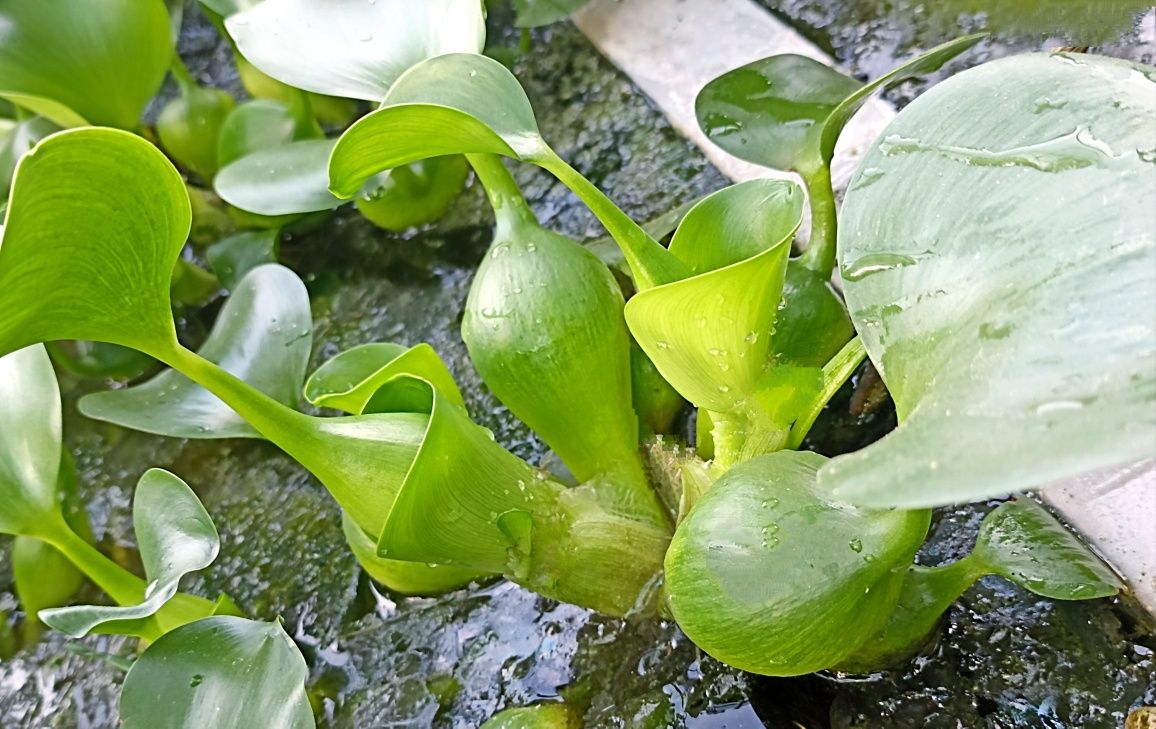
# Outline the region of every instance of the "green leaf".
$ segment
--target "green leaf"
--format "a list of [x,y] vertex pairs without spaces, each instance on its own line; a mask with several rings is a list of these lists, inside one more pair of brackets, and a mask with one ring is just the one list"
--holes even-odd
[[77,340],[52,342],[46,343],[46,348],[53,362],[59,367],[75,375],[85,378],[135,378],[155,366],[156,362],[152,357],[122,346],[106,343]]
[[704,199],[687,213],[672,241],[669,249],[691,269],[693,277],[637,293],[626,305],[625,317],[636,340],[668,382],[694,405],[718,411],[731,411],[754,393],[767,365],[792,236],[801,222],[803,194],[795,184],[778,180],[755,180],[727,188]]
[[360,114],[357,101],[349,99],[306,92],[280,82],[263,73],[247,61],[238,53],[234,53],[234,62],[243,85],[247,92],[255,98],[277,101],[294,110],[298,105],[318,123],[336,127],[345,127]]
[[1052,481],[1150,456],[1156,433],[1156,244],[1148,202],[1156,196],[1151,128],[1156,119],[1156,96],[1150,67],[1097,57],[1036,54],[991,62],[943,82],[901,112],[868,154],[847,195],[839,246],[844,288],[851,313],[868,352],[896,400],[900,427],[875,445],[829,463],[820,478],[847,500],[874,505],[924,506],[961,502],[1039,487]]
[[250,271],[262,265],[277,262],[280,237],[280,229],[241,232],[223,239],[208,247],[205,252],[206,257],[221,285],[226,289],[233,290]]
[[217,163],[221,168],[259,150],[282,146],[291,142],[321,136],[320,131],[311,119],[305,125],[288,105],[273,100],[257,99],[242,104],[233,109],[223,121],[218,138]]
[[334,209],[348,202],[334,196],[329,190],[327,170],[330,154],[336,142],[328,139],[298,141],[259,150],[235,161],[223,168],[214,179],[214,190],[226,202],[249,212],[265,215],[284,215]]
[[157,149],[138,136],[110,129],[86,128],[62,132],[45,139],[19,163],[0,247],[0,309],[8,313],[0,322],[0,355],[36,342],[63,339],[97,340],[125,345],[149,353],[176,345],[176,336],[169,303],[169,283],[176,260],[190,228],[189,200],[179,174]]
[[342,521],[343,531],[348,545],[361,566],[372,578],[392,591],[406,595],[432,596],[461,588],[476,580],[483,579],[487,575],[476,571],[445,565],[437,565],[386,559],[377,556],[377,543],[357,526],[347,515],[343,514]]
[[174,50],[170,21],[164,2],[133,0],[39,0],[35,2],[8,0],[0,6],[0,26],[5,32],[0,48],[0,95],[65,127],[87,123],[131,129],[137,128],[142,110],[161,85]]
[[589,0],[513,0],[516,11],[516,26],[522,28],[533,28],[551,24],[566,19],[574,12],[588,4]]
[[227,18],[233,15],[260,4],[261,0],[200,0],[201,5],[223,18]]
[[753,459],[727,472],[706,492],[678,528],[666,558],[666,585],[671,610],[680,627],[702,650],[732,666],[764,675],[800,675],[835,665],[878,630],[888,618],[899,597],[905,570],[926,534],[930,514],[922,511],[870,511],[841,503],[816,484],[815,475],[826,459],[813,453],[783,451]]
[[778,313],[771,345],[776,361],[781,364],[791,364],[806,367],[823,367],[854,336],[855,330],[842,299],[829,280],[801,263],[801,259],[792,259],[788,264],[783,288],[782,307]]
[[173,630],[154,642],[134,664],[125,678],[119,709],[124,729],[251,729],[255,727],[276,727],[280,729],[311,729],[316,726],[304,684],[309,672],[298,649],[278,622],[266,623],[234,617],[210,617]]
[[35,117],[24,121],[17,122],[0,131],[0,203],[7,200],[14,172],[18,162],[38,141],[60,129],[56,124],[42,117]]
[[452,376],[436,352],[427,344],[422,343],[410,348],[390,343],[371,343],[352,348],[335,356],[315,371],[305,383],[305,397],[312,405],[337,409],[356,415],[364,412],[379,389],[388,381],[401,374],[415,375],[427,381],[451,404],[464,408],[462,397]]
[[[279,265],[269,264],[255,268],[247,274],[223,306],[215,324],[199,354],[285,406],[296,407],[312,346],[312,321],[307,291],[295,273]],[[262,437],[224,402],[177,371],[167,370],[144,383],[129,388],[89,394],[80,399],[79,409],[85,416],[146,432],[178,438],[251,438]]]
[[155,614],[176,595],[180,579],[187,574],[207,567],[216,557],[219,550],[219,537],[211,519],[191,489],[178,477],[159,469],[149,469],[138,482],[133,503],[133,522],[148,585],[141,604],[126,606],[74,606],[44,610],[39,613],[44,623],[77,639],[98,628],[107,631],[119,631]]
[[1041,596],[1064,600],[1088,599],[1115,595],[1124,587],[1120,579],[1073,534],[1040,505],[1029,499],[1021,499],[1003,504],[986,517],[981,525],[974,555],[987,569]]
[[377,102],[383,98],[395,80],[410,67],[427,58],[450,53],[480,53],[485,41],[484,15],[481,0],[427,0],[415,3],[409,0],[332,0],[322,5],[310,0],[266,0],[255,7],[226,19],[226,27],[242,55],[264,73],[289,85],[314,92]]
[[355,199],[358,211],[377,226],[390,231],[402,231],[432,222],[442,217],[461,193],[468,177],[468,165],[461,155],[453,155],[425,160],[392,169],[387,175],[379,175],[380,185],[374,189],[367,189]]
[[156,128],[162,147],[172,158],[206,182],[212,179],[218,168],[218,147],[220,134],[225,120],[235,106],[235,100],[225,91],[192,85],[182,89],[182,94],[164,106],[157,119]]
[[0,500],[5,506],[0,512],[0,532],[15,535],[40,535],[41,531],[62,523],[61,506],[57,492],[57,482],[61,461],[61,408],[58,384],[50,361],[42,346],[30,346],[0,357]]
[[481,725],[481,729],[582,729],[584,725],[581,715],[567,705],[558,703],[547,703],[524,707],[512,708],[501,711]]
[[830,163],[837,138],[848,121],[875,92],[911,77],[933,71],[982,39],[983,35],[971,35],[951,41],[914,58],[869,84],[865,85],[811,58],[790,54],[772,56],[725,73],[705,86],[696,98],[696,113],[700,126],[710,139],[728,152],[745,160],[777,169],[798,170],[807,175]]

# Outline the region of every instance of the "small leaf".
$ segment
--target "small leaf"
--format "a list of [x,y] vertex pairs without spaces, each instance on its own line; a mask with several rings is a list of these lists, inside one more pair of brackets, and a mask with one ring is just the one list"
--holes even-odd
[[427,344],[423,343],[410,348],[390,343],[372,343],[358,346],[337,355],[316,370],[305,383],[305,397],[312,405],[339,409],[353,415],[362,414],[377,392],[386,382],[401,374],[415,375],[427,381],[452,404],[464,407],[462,397],[452,376],[436,352]]
[[376,543],[347,516],[343,514],[342,521],[343,531],[348,545],[361,566],[372,578],[394,592],[406,595],[432,596],[461,588],[472,582],[486,577],[485,573],[444,565],[435,565],[387,559],[377,556]]
[[400,231],[430,223],[442,217],[461,193],[468,177],[468,165],[461,155],[452,155],[424,160],[390,170],[388,174],[375,177],[381,183],[374,189],[367,189],[355,199],[358,211],[377,226],[387,230]]
[[150,469],[141,477],[136,489],[133,507],[133,522],[148,585],[141,604],[129,606],[74,606],[40,611],[40,618],[48,625],[75,638],[82,637],[94,629],[121,630],[118,624],[141,620],[155,614],[177,594],[178,583],[184,575],[207,567],[218,556],[219,538],[211,519],[191,489],[178,477],[159,469]]
[[217,162],[220,167],[224,167],[235,161],[260,150],[282,146],[291,142],[321,136],[320,131],[312,122],[303,128],[299,120],[288,106],[277,101],[258,99],[238,105],[224,120],[221,127],[217,147]]
[[238,233],[223,239],[208,247],[205,252],[206,257],[221,285],[226,289],[233,290],[251,270],[259,266],[277,262],[281,230],[275,229]]
[[0,250],[0,310],[8,312],[0,322],[0,355],[36,342],[64,339],[97,340],[125,345],[151,354],[175,346],[176,338],[169,300],[169,283],[176,260],[190,228],[190,204],[180,175],[156,148],[136,135],[110,129],[86,128],[58,133],[44,140],[18,164]]
[[65,127],[88,123],[130,129],[137,128],[142,110],[161,85],[175,47],[168,14],[164,2],[133,0],[41,0],[25,2],[6,1],[0,9],[0,27],[5,29],[0,49],[0,95]]
[[260,726],[281,729],[311,729],[316,725],[304,685],[309,670],[297,647],[277,622],[267,623],[220,615],[184,625],[162,636],[135,662],[125,678],[119,706],[124,729],[253,729]]
[[678,528],[666,558],[666,584],[670,607],[679,625],[698,646],[714,657],[740,669],[766,675],[787,676],[805,674],[835,665],[880,629],[896,606],[906,569],[926,534],[930,515],[923,511],[870,511],[841,503],[816,484],[815,475],[826,459],[813,453],[783,451],[753,459],[727,472],[705,493]]
[[901,423],[897,430],[865,449],[830,462],[820,477],[844,499],[877,506],[927,506],[961,502],[1035,488],[1059,479],[1151,456],[1156,430],[1156,242],[1148,204],[1156,195],[1151,129],[1156,120],[1151,68],[1107,58],[1034,54],[991,62],[943,82],[903,110],[867,155],[847,194],[838,243],[846,299],[864,344],[894,398]]
[[236,105],[234,99],[225,91],[193,85],[183,89],[181,94],[164,106],[157,119],[156,128],[161,145],[170,157],[205,181],[210,181],[218,168],[218,148],[220,132],[226,118]]
[[694,272],[692,277],[638,293],[626,304],[625,315],[633,336],[667,381],[694,405],[727,412],[755,392],[758,382],[766,369],[791,239],[801,220],[803,195],[796,185],[778,180],[756,180],[727,188],[704,199],[688,212],[671,242],[670,250]]
[[[199,354],[289,408],[296,406],[312,346],[312,322],[307,291],[294,272],[275,264],[256,267],[244,278],[222,308],[215,324]],[[89,394],[80,399],[79,408],[84,415],[145,432],[180,438],[255,438],[261,436],[220,399],[175,370],[167,370],[146,382],[129,388]]]
[[1020,499],[1000,505],[982,521],[974,555],[989,571],[1004,577],[1036,594],[1054,599],[1073,600],[1112,596],[1124,587],[1118,577],[1075,536],[1040,505],[1029,499]]
[[42,346],[34,345],[0,357],[0,504],[0,532],[15,535],[35,535],[62,522],[61,507],[57,492],[57,483],[61,460],[61,410],[59,390],[51,363]]
[[485,27],[482,3],[477,0],[375,0],[332,0],[324,5],[308,0],[265,0],[253,8],[228,18],[225,23],[241,54],[263,72],[291,86],[318,93],[376,101],[381,100],[395,80],[410,67],[427,58],[450,53],[479,53],[485,43]]
[[584,725],[581,715],[569,706],[558,703],[545,703],[531,706],[506,709],[495,715],[481,725],[481,729],[581,729]]
[[850,119],[875,92],[917,75],[932,72],[982,39],[984,35],[972,35],[950,41],[910,60],[866,86],[811,58],[790,54],[769,57],[726,73],[707,84],[696,98],[696,113],[700,126],[710,139],[728,152],[747,161],[778,169],[799,171],[807,175],[830,163],[839,134]]
[[327,169],[331,152],[336,142],[328,139],[298,141],[259,150],[230,163],[219,172],[213,182],[215,192],[228,203],[249,212],[265,215],[283,215],[335,209],[348,201],[336,198],[329,190]]

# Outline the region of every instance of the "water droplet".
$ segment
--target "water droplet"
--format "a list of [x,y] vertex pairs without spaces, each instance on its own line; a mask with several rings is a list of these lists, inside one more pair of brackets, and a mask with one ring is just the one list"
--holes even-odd
[[852,551],[860,554],[863,550],[863,544],[861,540],[856,538],[849,541],[849,546]]
[[984,322],[979,329],[979,335],[982,339],[991,340],[997,340],[1006,338],[1012,332],[1013,327],[1010,323],[999,325],[989,322]]
[[877,273],[915,264],[917,260],[912,256],[890,253],[878,253],[863,256],[845,268],[842,275],[845,280],[854,281],[859,281],[868,276]]
[[190,682],[190,687],[196,687],[200,685],[203,681],[203,675],[199,674],[194,674]]
[[669,343],[668,343],[664,341],[657,341],[656,344],[657,348],[662,349],[667,349],[670,347]]
[[751,331],[744,337],[744,341],[750,344],[756,343],[759,337],[758,333],[755,331]]
[[477,76],[477,72],[475,69],[471,69],[468,75],[472,78]]
[[362,42],[367,42],[372,41],[374,37],[372,33],[368,32],[363,32],[357,36],[358,40]]
[[725,385],[721,385],[717,388],[720,393],[728,393],[730,390],[729,386]]
[[1047,415],[1065,412],[1073,412],[1082,410],[1085,404],[1077,400],[1057,400],[1040,404],[1036,409],[1036,414],[1041,415]]

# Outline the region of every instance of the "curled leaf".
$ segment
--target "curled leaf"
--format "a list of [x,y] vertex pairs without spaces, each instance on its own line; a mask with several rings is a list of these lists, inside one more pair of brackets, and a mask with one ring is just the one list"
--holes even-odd
[[342,519],[343,532],[347,543],[361,566],[372,578],[394,592],[409,595],[431,596],[461,588],[472,582],[486,577],[485,573],[446,565],[438,565],[387,559],[377,556],[376,542],[356,525],[349,517],[343,514]]
[[410,348],[390,343],[371,343],[358,346],[337,355],[325,363],[310,376],[305,385],[305,397],[312,405],[338,409],[354,415],[375,411],[366,409],[377,392],[386,382],[401,374],[415,375],[424,379],[453,405],[464,407],[462,397],[452,376],[436,352],[427,344],[423,343]]

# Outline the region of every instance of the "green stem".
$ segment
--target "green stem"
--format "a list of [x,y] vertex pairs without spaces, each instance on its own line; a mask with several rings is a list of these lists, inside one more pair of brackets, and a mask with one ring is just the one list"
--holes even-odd
[[553,152],[549,153],[534,161],[551,173],[579,197],[599,219],[618,244],[631,269],[636,286],[640,291],[690,277],[690,270],[612,202],[604,193]]
[[99,551],[65,525],[62,521],[57,527],[38,537],[55,548],[119,605],[132,605],[142,602],[146,586],[143,580],[129,572]]
[[468,154],[466,157],[483,187],[494,212],[499,228],[515,228],[524,224],[538,225],[537,219],[525,199],[512,175],[498,156],[490,154]]
[[182,94],[186,94],[199,86],[194,79],[178,53],[174,53],[170,65],[170,70],[174,78],[180,89]]
[[821,165],[811,174],[802,175],[807,189],[812,216],[812,225],[809,243],[801,258],[802,265],[818,273],[824,280],[831,277],[836,261],[837,231],[837,211],[829,166]]
[[822,369],[823,386],[820,391],[799,416],[792,427],[786,448],[798,449],[813,426],[819,414],[829,401],[856,370],[866,357],[864,345],[859,337],[853,337]]

